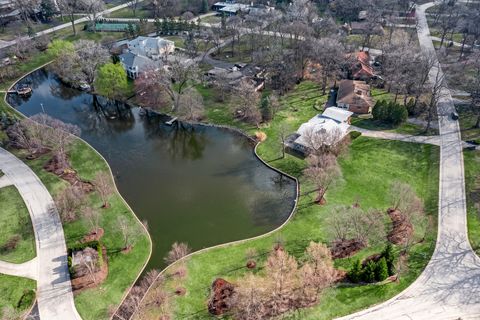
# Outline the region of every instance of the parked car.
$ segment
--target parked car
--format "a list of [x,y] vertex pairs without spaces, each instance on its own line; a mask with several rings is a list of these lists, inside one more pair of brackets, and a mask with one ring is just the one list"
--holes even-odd
[[470,144],[478,146],[479,144],[480,146],[480,142],[476,140],[467,140],[466,142]]
[[90,91],[91,89],[90,85],[86,84],[88,83],[83,82],[81,83],[80,84],[80,89],[84,91]]
[[454,120],[458,120],[459,118],[459,116],[457,112],[455,111],[451,113],[451,118]]

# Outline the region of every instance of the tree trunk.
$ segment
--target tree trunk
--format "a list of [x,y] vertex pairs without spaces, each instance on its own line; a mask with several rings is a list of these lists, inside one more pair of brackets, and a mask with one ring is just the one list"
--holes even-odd
[[477,118],[475,125],[475,128],[480,128],[480,115],[478,115]]
[[74,21],[74,15],[72,12],[70,15],[70,18],[72,26],[74,36],[76,36],[76,29]]

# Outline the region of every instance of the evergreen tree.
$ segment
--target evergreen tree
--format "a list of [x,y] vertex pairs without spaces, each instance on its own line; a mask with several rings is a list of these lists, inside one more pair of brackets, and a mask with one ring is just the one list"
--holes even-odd
[[361,263],[359,259],[357,259],[354,263],[352,267],[349,271],[347,275],[351,282],[356,283],[360,282],[362,279],[362,267]]
[[375,277],[377,281],[382,281],[386,279],[389,275],[386,261],[385,257],[382,257],[376,264]]
[[262,120],[265,122],[271,121],[273,116],[272,113],[270,102],[268,98],[268,96],[264,96],[261,101],[260,109],[262,116]]
[[362,273],[362,279],[364,282],[371,283],[375,282],[376,278],[376,263],[373,261],[369,261],[365,266]]
[[395,259],[392,246],[389,242],[382,253],[382,257],[384,257],[386,261],[388,273],[390,277],[391,276],[395,274],[395,267],[394,263]]
[[55,12],[55,8],[54,3],[50,0],[42,0],[40,5],[41,11],[43,16],[46,21],[50,21],[53,16],[54,16]]
[[201,13],[207,13],[209,10],[209,5],[208,0],[203,0],[202,3],[202,8]]

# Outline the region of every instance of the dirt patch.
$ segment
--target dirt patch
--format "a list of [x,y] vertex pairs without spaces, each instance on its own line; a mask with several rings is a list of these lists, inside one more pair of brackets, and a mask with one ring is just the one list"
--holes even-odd
[[413,226],[410,222],[405,219],[403,215],[399,210],[389,209],[388,214],[392,222],[392,230],[388,233],[387,238],[391,243],[396,244],[402,244],[400,245],[406,244],[411,237],[413,233]]
[[365,247],[365,243],[359,240],[355,239],[352,239],[348,240],[336,240],[332,242],[330,250],[331,250],[332,256],[333,259],[337,259],[344,258],[352,256]]
[[221,278],[217,278],[212,284],[211,292],[212,292],[210,300],[208,303],[208,310],[210,314],[217,315],[221,315],[230,310],[231,306],[229,301],[232,296],[234,292],[234,285],[225,280]]
[[93,184],[87,181],[84,181],[78,177],[78,175],[76,171],[70,168],[68,164],[68,159],[61,161],[59,159],[55,154],[43,167],[46,171],[50,172],[69,182],[72,186],[76,186],[81,188],[85,193],[91,193],[94,189]]
[[90,233],[84,236],[81,241],[83,243],[91,242],[100,240],[103,237],[104,233],[104,229],[102,228],[98,228],[98,229],[90,231]]

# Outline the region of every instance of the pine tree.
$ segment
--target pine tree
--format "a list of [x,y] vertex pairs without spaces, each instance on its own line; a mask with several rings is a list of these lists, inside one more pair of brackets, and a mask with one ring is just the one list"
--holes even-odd
[[395,257],[393,252],[393,248],[391,244],[389,242],[382,253],[382,257],[384,257],[386,261],[388,273],[390,277],[391,276],[395,274],[395,264],[394,266]]
[[382,281],[389,277],[387,265],[385,257],[382,257],[376,264],[375,277],[377,281]]
[[357,259],[354,263],[352,267],[349,271],[347,275],[351,282],[356,283],[360,282],[362,279],[362,266],[360,260]]
[[209,10],[209,5],[208,0],[203,0],[202,4],[202,8],[201,13],[207,13]]
[[264,96],[261,101],[260,109],[261,111],[263,121],[267,122],[272,120],[272,112],[269,99],[268,100],[268,96]]
[[376,271],[376,263],[372,261],[369,261],[365,266],[363,271],[362,273],[362,277],[364,282],[371,283],[375,282],[376,278],[375,269]]

